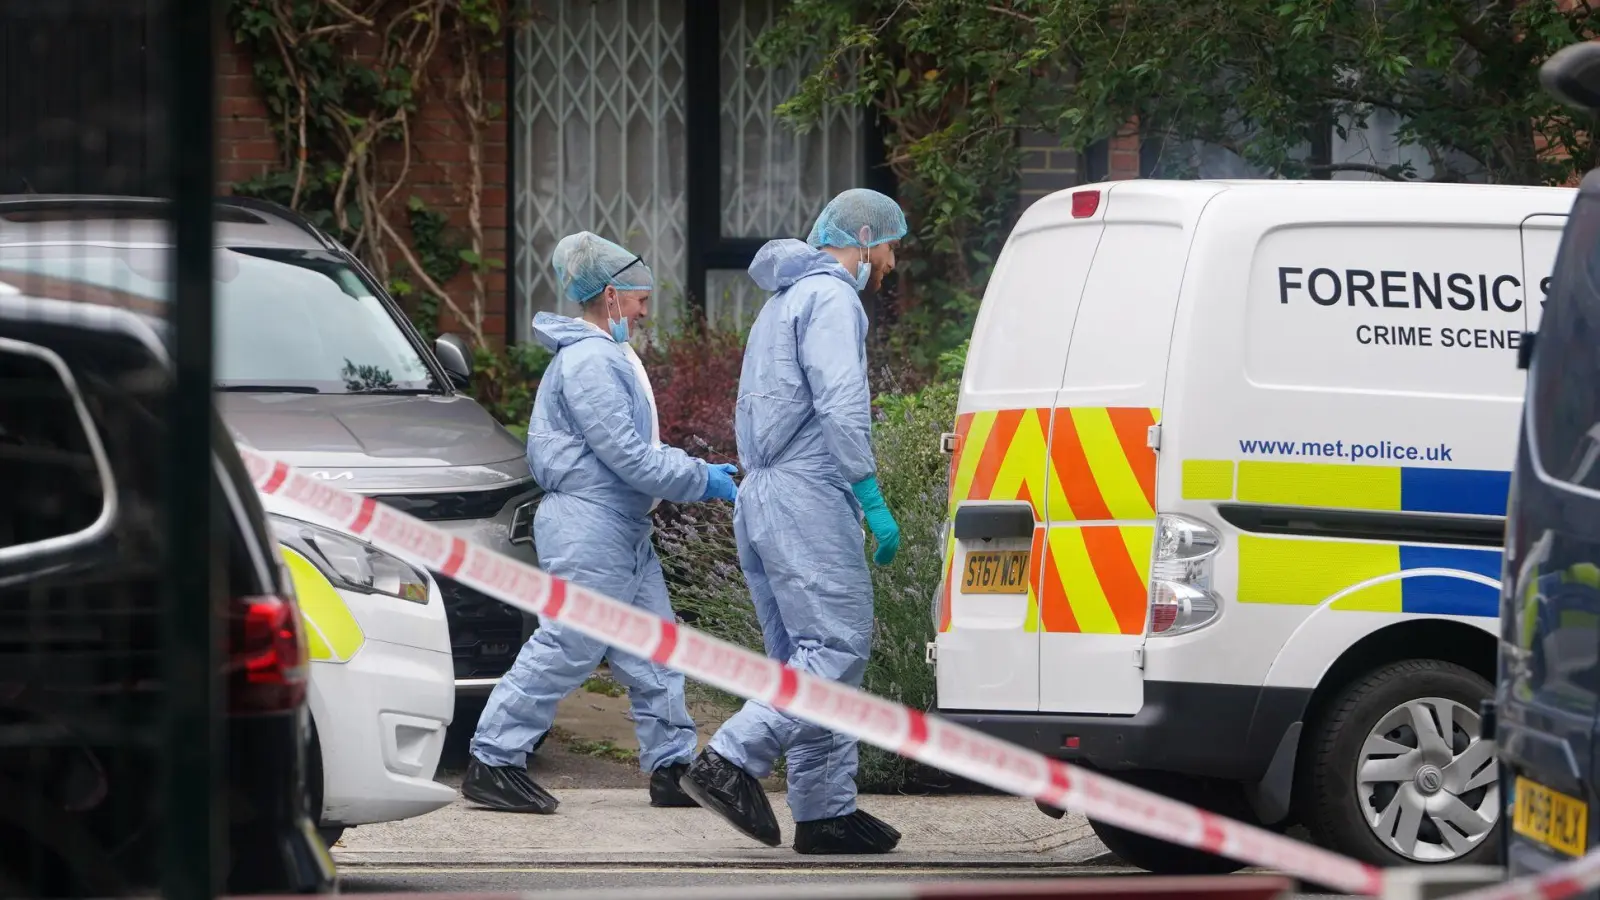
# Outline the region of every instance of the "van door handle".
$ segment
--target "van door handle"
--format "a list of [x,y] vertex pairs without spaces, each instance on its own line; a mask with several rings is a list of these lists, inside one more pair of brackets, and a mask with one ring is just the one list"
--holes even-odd
[[957,509],[954,522],[954,536],[959,540],[1017,538],[1027,538],[1032,536],[1035,525],[1033,509],[1029,504],[1014,503],[1010,504],[991,504],[962,506]]

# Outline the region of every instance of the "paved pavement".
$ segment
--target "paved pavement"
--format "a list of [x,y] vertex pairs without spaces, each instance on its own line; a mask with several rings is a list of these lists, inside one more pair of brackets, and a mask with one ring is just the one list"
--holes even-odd
[[[349,829],[333,853],[342,870],[355,874],[363,867],[607,867],[737,867],[751,869],[805,869],[867,863],[874,869],[973,867],[1019,869],[1039,867],[1101,866],[1114,861],[1080,815],[1054,820],[1038,812],[1031,801],[999,796],[918,797],[902,796],[863,796],[862,807],[899,828],[905,836],[895,854],[873,858],[800,856],[785,848],[766,848],[744,837],[704,809],[651,809],[643,789],[579,789],[558,792],[563,805],[555,816],[532,816],[476,810],[460,800],[426,817]],[[780,795],[772,796],[787,844],[795,829]]]
[[1142,877],[1124,870],[1076,867],[1054,868],[974,868],[930,869],[907,867],[882,869],[823,866],[787,868],[764,868],[677,866],[629,867],[611,866],[528,866],[479,868],[367,867],[341,870],[341,893],[461,892],[634,891],[641,889],[723,889],[804,885],[809,889],[847,888],[865,883],[876,885],[925,882],[1076,877],[1088,874]]

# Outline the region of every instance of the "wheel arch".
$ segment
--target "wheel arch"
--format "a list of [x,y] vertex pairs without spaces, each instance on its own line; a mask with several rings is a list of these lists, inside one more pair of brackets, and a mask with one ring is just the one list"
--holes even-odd
[[[1434,659],[1458,665],[1481,676],[1492,684],[1497,680],[1497,638],[1480,627],[1451,619],[1427,618],[1399,622],[1377,630],[1351,645],[1327,669],[1311,694],[1303,719],[1308,725],[1319,720],[1342,689],[1362,675],[1387,664],[1410,659]],[[1302,734],[1302,749],[1307,738]]]

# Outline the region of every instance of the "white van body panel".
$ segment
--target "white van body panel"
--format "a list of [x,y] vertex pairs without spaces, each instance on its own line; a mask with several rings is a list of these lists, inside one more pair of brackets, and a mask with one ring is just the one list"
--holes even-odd
[[[1398,621],[1425,618],[1413,615],[1352,611],[1337,611],[1324,604],[1306,615],[1298,628],[1283,644],[1263,682],[1268,687],[1314,689],[1343,652],[1363,638]],[[1437,618],[1448,619],[1482,630],[1491,635],[1498,635],[1498,619],[1463,616],[1442,616]]]

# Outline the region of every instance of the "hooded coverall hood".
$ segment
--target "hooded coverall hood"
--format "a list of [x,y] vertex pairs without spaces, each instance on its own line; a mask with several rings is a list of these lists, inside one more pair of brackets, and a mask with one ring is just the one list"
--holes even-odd
[[783,239],[768,242],[758,251],[748,269],[748,273],[759,288],[770,293],[776,293],[787,289],[802,279],[815,274],[834,274],[854,291],[854,282],[846,270],[834,257],[799,240]]

